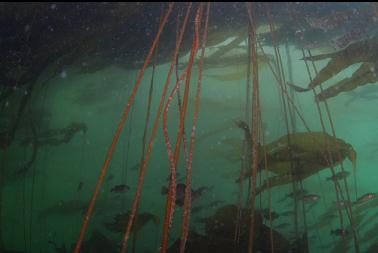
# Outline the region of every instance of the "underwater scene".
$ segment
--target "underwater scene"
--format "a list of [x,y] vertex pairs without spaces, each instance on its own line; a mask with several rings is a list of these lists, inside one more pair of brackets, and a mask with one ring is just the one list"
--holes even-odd
[[343,252],[372,253],[378,252],[378,40],[378,5],[374,3],[318,3],[296,2],[266,3],[188,3],[127,3],[123,2],[71,3],[0,3],[0,146],[0,253],[156,253],[246,252],[251,253],[339,253]]

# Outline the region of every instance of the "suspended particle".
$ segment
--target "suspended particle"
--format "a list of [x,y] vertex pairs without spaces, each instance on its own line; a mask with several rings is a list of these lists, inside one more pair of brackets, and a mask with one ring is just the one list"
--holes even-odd
[[67,76],[67,75],[66,71],[62,71],[60,74],[61,79],[62,78],[66,78]]
[[26,32],[30,31],[31,27],[28,23],[26,26],[25,24],[24,31]]

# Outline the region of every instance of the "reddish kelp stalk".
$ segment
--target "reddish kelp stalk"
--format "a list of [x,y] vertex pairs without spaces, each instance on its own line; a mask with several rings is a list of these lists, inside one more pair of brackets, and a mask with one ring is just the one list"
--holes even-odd
[[176,141],[175,152],[173,156],[172,148],[169,139],[167,125],[167,116],[170,104],[178,89],[180,84],[180,82],[177,83],[170,96],[164,111],[163,120],[163,124],[164,135],[168,153],[170,165],[170,185],[167,198],[166,211],[164,222],[162,244],[160,250],[161,253],[165,253],[168,247],[169,233],[172,222],[175,207],[176,195],[176,173],[177,165],[179,158],[181,143],[183,138],[184,126],[187,109],[189,94],[191,72],[195,57],[197,53],[199,46],[199,30],[203,9],[203,4],[200,4],[196,14],[195,21],[195,30],[194,39],[189,60],[188,66],[184,74],[186,74],[186,79],[184,95],[183,100],[182,110],[180,116],[180,120],[179,131],[177,135]]
[[[184,32],[185,32],[189,16],[192,4],[189,3],[188,7],[180,33],[172,59],[170,67],[165,84],[163,90],[162,95],[154,122],[152,131],[145,159],[141,165],[136,193],[133,201],[131,210],[124,237],[122,244],[121,253],[125,253],[127,248],[128,239],[129,239],[134,222],[137,211],[139,206],[145,175],[148,163],[150,159],[152,151],[158,128],[158,125],[163,108],[168,87],[170,83],[175,64],[175,60],[177,57],[180,48],[179,47],[180,43],[182,40]],[[186,77],[183,75],[181,79],[182,80]]]
[[194,113],[192,130],[191,134],[189,150],[189,155],[188,164],[186,172],[186,183],[184,205],[183,221],[182,228],[182,232],[180,246],[180,253],[184,253],[188,235],[189,231],[189,227],[191,206],[191,178],[192,172],[193,152],[195,144],[195,136],[198,120],[199,111],[200,105],[201,91],[202,83],[203,61],[204,57],[207,38],[208,26],[209,15],[210,9],[210,2],[207,5],[205,25],[203,33],[201,54],[198,65],[198,75],[197,92],[195,98],[195,109]]
[[158,32],[146,58],[144,64],[137,77],[136,82],[124,110],[122,115],[120,121],[108,152],[98,180],[91,200],[82,225],[77,243],[75,247],[74,253],[79,253],[83,241],[90,221],[97,198],[98,194],[100,191],[111,161],[122,131],[127,119],[131,108],[134,102],[137,92],[142,80],[144,73],[150,62],[154,51],[158,43],[161,34],[165,26],[172,11],[174,4],[170,3],[168,9],[158,30]]
[[252,183],[251,192],[251,197],[250,201],[251,207],[249,235],[248,244],[248,253],[252,253],[253,251],[254,230],[255,212],[256,185],[257,170],[258,164],[258,143],[257,143],[259,123],[259,93],[258,72],[258,68],[256,44],[256,29],[253,16],[252,3],[247,3],[247,8],[248,16],[251,28],[251,42],[252,64],[253,83],[252,118],[252,174],[251,179]]

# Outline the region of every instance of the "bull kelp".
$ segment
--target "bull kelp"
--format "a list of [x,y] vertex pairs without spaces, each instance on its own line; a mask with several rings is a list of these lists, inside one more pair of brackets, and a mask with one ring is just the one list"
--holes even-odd
[[321,252],[378,252],[378,221],[376,217],[378,198],[376,163],[378,159],[377,118],[374,111],[377,106],[378,7],[376,3],[217,3],[52,3],[31,3],[0,3],[0,129],[1,158],[0,181],[0,252],[40,253],[157,252],[163,253],[206,252],[290,253]]

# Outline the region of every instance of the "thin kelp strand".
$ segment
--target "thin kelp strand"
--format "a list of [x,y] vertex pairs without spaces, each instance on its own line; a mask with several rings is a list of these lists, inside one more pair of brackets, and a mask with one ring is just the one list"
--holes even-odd
[[[336,147],[338,159],[341,161],[340,166],[342,172],[346,172],[345,171],[343,164],[341,152],[339,146],[337,142],[336,132],[334,126],[329,107],[327,100],[323,100],[326,110],[326,114],[328,118],[332,133],[332,135],[334,138],[334,143]],[[352,207],[349,205],[347,205],[346,208],[349,219],[352,229],[354,240],[355,249],[356,253],[360,253],[358,238],[354,220]],[[350,199],[349,188],[346,179],[344,178],[343,180],[345,188],[347,199],[350,203]],[[318,74],[317,68],[316,67],[314,61],[311,61],[316,75]],[[323,88],[322,84],[319,85],[321,92],[323,92]],[[357,198],[357,188],[356,183],[355,181],[355,186],[356,196]],[[355,172],[354,161],[353,163],[353,171],[355,177]],[[310,58],[312,56],[310,50],[308,50]],[[316,102],[319,103],[318,99],[316,99]],[[335,182],[336,183],[337,179]]]
[[[170,164],[171,176],[171,180],[167,198],[166,210],[163,227],[163,233],[162,244],[160,250],[161,253],[165,253],[168,248],[169,233],[174,212],[175,205],[176,189],[176,182],[172,180],[175,179],[176,175],[177,165],[180,153],[181,142],[183,138],[184,126],[187,109],[189,94],[189,88],[191,75],[191,71],[193,66],[194,60],[198,50],[199,44],[199,40],[198,29],[195,29],[194,39],[189,60],[188,66],[185,72],[186,76],[185,88],[183,100],[183,105],[180,117],[179,131],[177,135],[174,155],[173,164]],[[195,18],[195,26],[199,26],[200,19],[202,12],[202,3],[197,10]],[[179,82],[174,89],[174,90],[178,89],[179,85]],[[173,91],[169,99],[173,99]],[[163,116],[164,118],[163,125],[167,118]],[[165,114],[169,113],[167,109],[164,113]],[[166,141],[167,151],[169,146]],[[165,127],[162,128],[166,131]]]
[[[165,100],[165,98],[174,68],[176,58],[178,54],[179,49],[178,45],[181,43],[177,43],[172,59],[170,67],[165,84],[164,85],[162,95],[154,122],[152,131],[145,158],[141,166],[138,179],[138,183],[136,192],[134,197],[130,214],[127,224],[125,233],[122,244],[121,253],[125,253],[127,248],[128,239],[129,239],[134,222],[135,218],[139,205],[145,176],[149,160],[150,160],[152,151],[158,128],[158,125],[163,108]],[[191,4],[189,4],[187,10],[187,11],[179,37],[179,41],[182,40],[186,27],[191,8]]]
[[[191,181],[193,158],[193,152],[195,144],[195,135],[198,122],[198,118],[200,106],[201,92],[202,83],[203,63],[206,45],[208,28],[208,24],[210,8],[210,2],[207,5],[205,25],[204,29],[204,33],[202,39],[202,44],[200,60],[199,59],[198,67],[199,75],[198,73],[197,92],[195,98],[195,109],[193,119],[193,123],[190,141],[188,166],[186,173],[186,183],[184,203],[184,212],[183,217],[182,232],[180,246],[180,253],[184,253],[188,235],[189,231],[189,227],[191,207],[191,200],[192,202],[191,193]],[[200,22],[198,20],[198,24],[195,28],[197,29],[196,33],[199,33]],[[202,12],[200,15],[202,16]]]
[[100,191],[107,172],[122,131],[128,117],[130,109],[134,103],[135,98],[143,77],[145,71],[149,64],[161,34],[165,26],[172,11],[174,4],[170,3],[167,11],[159,28],[156,36],[150,49],[143,66],[139,73],[135,84],[128,101],[125,107],[118,126],[112,142],[107,154],[106,158],[96,185],[96,187],[92,197],[87,211],[84,217],[84,220],[80,232],[79,237],[74,250],[74,253],[79,253],[81,248],[82,243],[84,239],[86,231],[87,231],[90,219],[93,213],[93,211],[98,195]]

